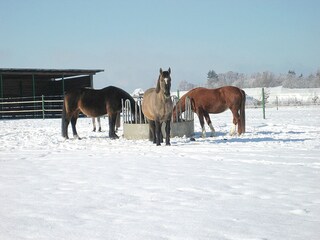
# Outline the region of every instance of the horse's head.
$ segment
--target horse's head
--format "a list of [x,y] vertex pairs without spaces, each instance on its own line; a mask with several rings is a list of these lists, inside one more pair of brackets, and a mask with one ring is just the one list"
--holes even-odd
[[171,75],[170,77],[171,71],[170,67],[168,70],[169,71],[163,71],[161,67],[160,69],[160,73],[157,84],[156,91],[158,94],[160,91],[164,93],[165,98],[170,98],[171,80]]

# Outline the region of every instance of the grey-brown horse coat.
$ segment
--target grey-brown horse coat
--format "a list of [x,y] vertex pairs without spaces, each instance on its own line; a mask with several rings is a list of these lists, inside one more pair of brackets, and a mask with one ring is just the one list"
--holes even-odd
[[161,127],[162,123],[166,123],[165,131],[166,133],[166,145],[170,145],[170,127],[173,105],[170,94],[171,82],[171,78],[170,76],[171,70],[169,67],[168,71],[163,71],[160,67],[160,73],[157,84],[156,88],[151,88],[146,91],[143,96],[142,109],[144,116],[148,119],[150,132],[153,134],[153,142],[159,145],[162,140]]

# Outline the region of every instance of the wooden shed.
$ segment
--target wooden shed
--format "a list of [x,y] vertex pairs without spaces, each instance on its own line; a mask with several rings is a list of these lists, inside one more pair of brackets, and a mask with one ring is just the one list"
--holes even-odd
[[44,96],[59,95],[63,95],[64,91],[68,90],[75,87],[93,87],[93,75],[104,70],[70,69],[37,69],[15,68],[0,68],[0,98],[25,97],[46,95]]
[[90,70],[86,69],[38,69],[16,68],[0,68],[0,118],[17,118],[44,117],[58,117],[61,115],[62,103],[64,92],[74,88],[85,87],[93,87],[93,77],[96,73],[104,71],[99,69]]

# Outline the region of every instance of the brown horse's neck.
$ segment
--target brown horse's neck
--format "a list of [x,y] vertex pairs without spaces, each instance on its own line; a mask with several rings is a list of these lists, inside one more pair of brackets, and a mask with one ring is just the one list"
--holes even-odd
[[186,97],[184,96],[182,96],[175,106],[173,112],[173,120],[176,121],[178,120],[183,112],[185,112],[186,109],[185,102]]
[[177,104],[179,108],[180,110],[181,108],[181,113],[185,112],[186,108],[186,102],[185,104],[186,98],[186,96],[182,96],[178,102]]

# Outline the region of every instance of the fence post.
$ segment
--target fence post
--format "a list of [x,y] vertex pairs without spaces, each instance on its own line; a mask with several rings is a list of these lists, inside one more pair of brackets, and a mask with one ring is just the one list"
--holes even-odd
[[42,111],[43,119],[45,119],[45,110],[44,99],[44,95],[42,95]]
[[[1,72],[0,74],[0,93],[1,103],[3,100],[3,78]],[[2,111],[2,109],[3,105],[1,104],[0,110]],[[4,116],[1,114],[0,118],[1,118]]]
[[[34,110],[36,109],[36,105],[35,101],[36,99],[36,95],[35,80],[35,76],[36,75],[32,74],[32,88],[33,96],[34,106]],[[36,112],[33,113],[35,119],[37,116]]]
[[1,73],[0,75],[0,97],[2,100],[3,96],[3,78]]
[[265,119],[265,95],[264,88],[262,88],[262,103],[263,115],[263,119]]

